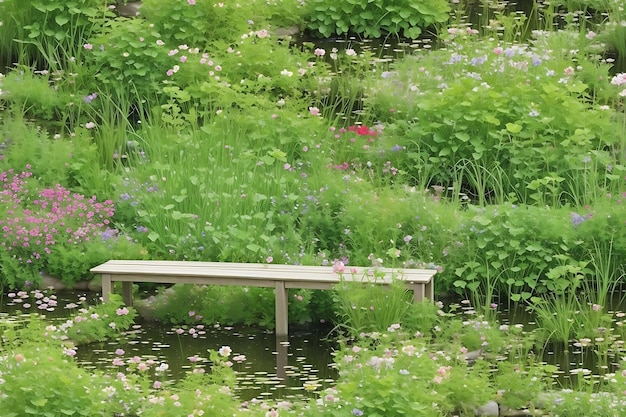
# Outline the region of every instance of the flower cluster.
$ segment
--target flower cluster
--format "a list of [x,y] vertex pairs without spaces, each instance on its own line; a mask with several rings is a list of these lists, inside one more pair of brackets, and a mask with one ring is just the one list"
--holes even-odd
[[113,201],[98,202],[95,196],[87,199],[84,195],[73,193],[60,185],[38,190],[27,165],[27,170],[19,173],[12,170],[0,173],[0,182],[2,186],[0,193],[0,209],[5,215],[0,221],[1,232],[0,239],[0,248],[24,264],[41,264],[54,245],[73,245],[106,235],[116,235],[110,227],[114,212]]

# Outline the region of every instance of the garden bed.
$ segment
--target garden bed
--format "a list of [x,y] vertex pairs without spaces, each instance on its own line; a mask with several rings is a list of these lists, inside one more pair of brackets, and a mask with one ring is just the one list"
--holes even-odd
[[[303,289],[289,298],[289,317],[300,323],[333,322],[344,334],[336,355],[339,377],[333,387],[302,386],[310,402],[244,404],[233,395],[235,380],[229,348],[216,348],[207,356],[213,372],[193,373],[173,386],[156,384],[140,368],[164,373],[167,368],[141,357],[118,376],[80,369],[71,355],[77,347],[36,319],[27,327],[2,324],[0,407],[36,415],[47,409],[57,414],[116,415],[194,415],[224,413],[231,415],[473,415],[475,409],[492,401],[514,409],[534,407],[541,392],[557,392],[559,401],[543,404],[546,415],[614,415],[624,384],[621,365],[623,314],[619,310],[626,244],[625,86],[624,11],[620,2],[530,2],[521,14],[508,4],[483,2],[477,15],[474,2],[351,2],[341,6],[326,0],[230,3],[195,0],[145,1],[139,18],[120,18],[97,0],[74,2],[6,0],[0,3],[0,26],[0,55],[13,63],[0,76],[0,284],[6,294],[38,287],[43,273],[60,277],[68,287],[92,278],[88,269],[109,259],[154,259],[438,269],[435,293],[468,296],[473,310],[410,305],[401,289],[377,294],[373,288],[325,294]],[[273,293],[265,290],[173,287],[171,300],[154,313],[160,320],[180,326],[198,325],[188,311],[204,317],[202,325],[245,323],[272,328]],[[116,304],[65,327],[69,332],[91,325],[90,316],[107,314],[111,321],[67,337],[79,344],[85,332],[105,341],[132,324],[132,309]],[[571,346],[576,366],[574,394],[553,385],[556,368],[543,362],[540,354],[548,344]],[[393,61],[352,44],[349,37],[412,38],[429,35]],[[498,310],[515,306],[533,311],[536,331],[494,321]],[[297,42],[274,29],[296,25],[314,41]],[[593,378],[581,358],[590,351],[602,365]],[[334,47],[316,43],[315,36],[347,36]],[[93,381],[88,392],[76,380]],[[465,355],[470,352],[481,353],[469,364]]]

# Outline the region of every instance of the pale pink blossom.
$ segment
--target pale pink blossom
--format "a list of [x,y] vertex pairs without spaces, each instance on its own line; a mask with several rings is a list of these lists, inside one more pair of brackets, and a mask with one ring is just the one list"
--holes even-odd
[[228,346],[222,346],[218,351],[219,355],[224,357],[228,357],[232,353],[232,349]]

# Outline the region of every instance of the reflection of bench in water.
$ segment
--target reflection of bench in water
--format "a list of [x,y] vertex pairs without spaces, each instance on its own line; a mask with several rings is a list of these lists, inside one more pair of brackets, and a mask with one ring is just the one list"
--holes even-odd
[[346,267],[344,273],[339,273],[331,266],[313,266],[212,262],[111,260],[91,269],[91,272],[102,276],[102,290],[104,302],[108,301],[113,282],[118,281],[122,282],[122,294],[127,305],[132,305],[132,282],[169,283],[185,283],[189,284],[267,287],[275,288],[276,335],[283,336],[288,334],[288,317],[287,306],[288,288],[304,289],[317,289],[326,290],[343,281],[361,282],[388,285],[394,280],[402,280],[414,292],[414,301],[433,300],[433,277],[436,271],[425,269],[409,269]]

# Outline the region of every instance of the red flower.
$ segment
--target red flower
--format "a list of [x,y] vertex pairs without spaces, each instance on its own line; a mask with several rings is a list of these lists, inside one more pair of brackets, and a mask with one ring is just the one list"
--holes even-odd
[[370,132],[369,128],[367,126],[363,125],[357,127],[356,132],[359,135],[368,135]]

